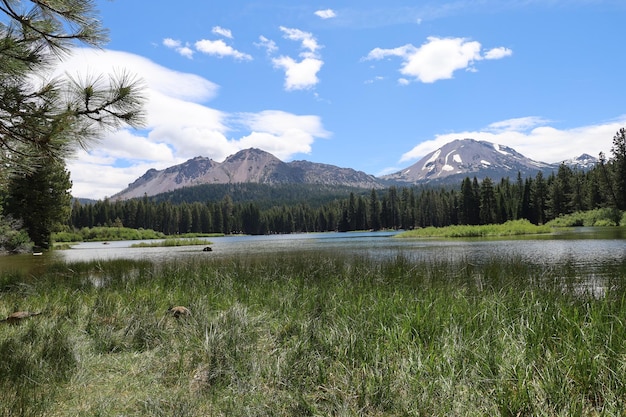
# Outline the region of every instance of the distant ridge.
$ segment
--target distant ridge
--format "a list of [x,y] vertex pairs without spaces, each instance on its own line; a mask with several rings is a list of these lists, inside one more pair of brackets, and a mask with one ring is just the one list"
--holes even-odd
[[[533,160],[528,158],[509,147],[488,142],[471,139],[455,140],[428,154],[414,164],[398,172],[380,177],[384,180],[412,184],[461,182],[465,177],[476,177],[481,180],[487,177],[496,180],[507,177],[516,176],[519,172],[523,177],[534,176],[539,172],[548,174],[559,169],[559,164],[550,164]],[[588,169],[597,163],[597,159],[585,154],[579,157],[562,163],[574,168]]]
[[161,170],[151,169],[123,190],[111,197],[117,201],[145,196],[153,196],[182,188],[205,184],[229,184],[254,183],[271,185],[282,184],[317,184],[327,186],[341,186],[367,189],[387,187],[391,185],[447,184],[460,183],[466,177],[476,177],[481,180],[487,177],[497,181],[506,177],[516,177],[520,172],[523,177],[534,176],[539,172],[549,174],[557,171],[561,163],[577,169],[585,170],[594,167],[598,160],[587,154],[556,164],[552,164],[531,160],[509,147],[488,142],[471,139],[461,139],[453,141],[430,153],[411,166],[392,174],[377,178],[361,171],[302,160],[285,163],[268,152],[253,148],[240,151],[220,163],[204,157],[197,157],[180,164]]
[[305,184],[338,185],[361,188],[382,188],[381,182],[373,176],[365,173],[348,168],[341,168],[331,165],[302,161],[283,162],[271,154],[259,149],[252,148],[240,151],[228,157],[221,163],[212,160],[204,157],[196,157],[181,164],[161,170],[151,169],[121,192],[116,194],[111,198],[118,200],[147,196],[151,196],[185,187],[203,184],[221,184],[244,183],[275,184]]

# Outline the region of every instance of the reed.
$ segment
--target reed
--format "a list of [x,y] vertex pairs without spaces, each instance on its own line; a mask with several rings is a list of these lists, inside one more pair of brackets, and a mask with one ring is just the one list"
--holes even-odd
[[208,245],[211,243],[205,239],[195,238],[167,238],[157,242],[142,242],[130,245],[133,247],[139,248],[143,247],[175,247],[179,246]]
[[551,227],[543,225],[541,226],[532,224],[527,220],[524,219],[508,221],[502,224],[474,225],[455,225],[443,227],[429,227],[412,230],[401,233],[395,236],[401,238],[432,237],[460,238],[485,237],[516,236],[521,235],[549,233],[553,230]]
[[[482,264],[407,259],[401,256],[381,262],[362,257],[324,253],[284,253],[279,256],[216,258],[199,257],[162,263],[120,261],[56,264],[40,277],[13,275],[0,277],[0,316],[20,307],[43,312],[20,326],[0,326],[0,415],[141,415],[145,416],[264,415],[378,415],[393,416],[420,415],[618,415],[626,406],[626,300],[623,283],[626,276],[626,260],[607,267],[602,292],[592,291],[576,268],[548,268],[517,259],[492,259]],[[193,315],[176,319],[166,313],[169,305],[187,305]]]

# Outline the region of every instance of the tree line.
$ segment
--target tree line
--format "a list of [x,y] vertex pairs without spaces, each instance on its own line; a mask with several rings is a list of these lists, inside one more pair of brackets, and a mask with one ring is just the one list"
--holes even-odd
[[102,47],[108,40],[108,34],[98,17],[96,0],[19,1],[3,0],[0,6],[0,252],[17,252],[29,250],[33,244],[43,248],[48,247],[51,233],[59,226],[67,222],[71,205],[69,173],[65,170],[65,160],[81,148],[86,149],[108,129],[114,130],[124,127],[141,128],[145,122],[145,84],[139,79],[124,70],[113,74],[68,74],[57,77],[52,76],[55,66],[68,56],[74,46]]
[[601,155],[599,164],[587,172],[562,165],[547,177],[539,171],[534,177],[522,178],[519,172],[515,179],[505,178],[499,181],[466,177],[459,186],[434,188],[425,186],[395,187],[361,193],[352,191],[346,198],[338,198],[315,207],[305,202],[262,207],[255,201],[234,201],[229,194],[217,201],[175,203],[144,198],[121,201],[102,200],[92,204],[82,204],[76,200],[73,205],[69,225],[74,228],[101,226],[120,226],[149,229],[172,235],[187,233],[236,233],[253,234],[398,229],[464,224],[471,225],[498,223],[519,219],[526,219],[535,224],[542,224],[563,215],[605,207],[615,209],[615,223],[619,224],[620,212],[626,209],[626,130],[622,129],[615,135],[610,161]]

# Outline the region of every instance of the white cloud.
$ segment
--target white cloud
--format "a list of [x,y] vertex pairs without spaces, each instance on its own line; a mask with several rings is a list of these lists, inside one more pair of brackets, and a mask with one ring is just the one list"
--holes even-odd
[[282,56],[273,60],[275,67],[283,69],[285,72],[285,89],[289,91],[308,89],[314,87],[319,81],[317,74],[320,70],[324,62],[315,58],[306,58],[299,62],[290,57]]
[[206,156],[218,161],[242,149],[254,146],[272,153],[280,158],[287,159],[298,153],[308,153],[315,139],[328,137],[329,133],[323,129],[321,119],[313,115],[299,115],[278,111],[262,111],[258,113],[229,114],[202,104],[215,97],[218,87],[213,83],[199,76],[170,70],[144,58],[132,54],[108,50],[76,49],[71,57],[63,61],[57,68],[55,74],[111,73],[120,68],[130,68],[145,80],[147,101],[147,125],[141,130],[122,129],[114,132],[103,132],[102,138],[87,151],[80,151],[67,162],[73,184],[72,194],[78,197],[101,199],[119,192],[151,168],[163,169],[197,156]]
[[324,10],[319,10],[315,12],[315,16],[316,15],[322,19],[328,19],[333,18],[337,16],[335,11],[331,9],[326,9]]
[[405,86],[410,84],[410,80],[409,80],[405,78],[399,78],[398,80],[398,84],[402,86]]
[[212,33],[231,39],[233,38],[232,31],[229,29],[223,28],[219,26],[216,26],[212,28]]
[[508,48],[502,47],[499,47],[491,49],[484,54],[484,58],[490,60],[495,59],[499,59],[513,55],[512,54],[512,50]]
[[267,54],[270,55],[274,54],[278,49],[278,48],[275,42],[261,35],[259,38],[260,42],[254,44],[255,46],[260,47],[265,49]]
[[537,161],[555,163],[586,153],[596,156],[601,152],[609,155],[614,135],[626,122],[626,114],[617,119],[604,123],[577,127],[566,129],[559,129],[545,124],[550,123],[544,119],[536,117],[517,118],[493,123],[482,130],[459,132],[436,135],[435,139],[423,142],[401,156],[400,163],[419,159],[449,142],[458,139],[469,138],[486,141],[511,147],[525,156]]
[[302,31],[298,29],[288,28],[280,26],[280,30],[284,33],[284,38],[300,42],[303,50],[299,55],[302,60],[298,61],[291,57],[287,56],[282,56],[272,59],[274,66],[285,71],[285,89],[289,91],[296,90],[310,89],[316,85],[319,81],[317,75],[324,63],[317,52],[321,47],[315,38],[311,33]]
[[[220,57],[232,57],[237,60],[248,61],[253,59],[251,55],[239,51],[228,45],[222,40],[208,40],[204,39],[202,40],[196,41],[194,45],[196,50],[203,53]],[[176,40],[172,38],[165,38],[163,41],[163,45],[174,50],[181,55],[191,59],[195,52],[188,43],[183,44],[180,40]],[[213,33],[232,39],[232,34],[230,30],[217,26],[212,29]]]
[[241,123],[247,127],[251,132],[248,136],[243,137],[239,142],[241,149],[253,147],[261,148],[284,160],[290,159],[292,155],[299,153],[310,153],[312,144],[316,138],[326,138],[331,135],[323,127],[319,117],[310,115],[296,115],[281,111],[268,111],[251,114],[242,114]]
[[474,62],[484,59],[499,59],[511,55],[512,51],[506,48],[494,48],[481,55],[481,44],[476,41],[470,41],[464,38],[448,38],[428,37],[426,42],[420,47],[416,47],[410,44],[390,49],[376,48],[370,51],[365,60],[379,60],[389,57],[399,57],[403,61],[399,73],[424,83],[432,83],[439,80],[452,78],[455,71],[463,69],[470,71],[475,71]]
[[193,57],[194,51],[187,44],[183,45],[179,40],[175,40],[171,38],[165,38],[163,41],[163,45],[171,49],[173,49],[181,55],[190,59]]
[[317,42],[315,38],[311,33],[300,30],[299,29],[289,28],[281,26],[280,29],[284,34],[284,38],[296,41],[300,41],[303,49],[306,51],[299,55],[307,57],[315,53],[320,47]]
[[527,117],[515,118],[497,122],[492,123],[485,129],[493,133],[498,133],[510,131],[527,131],[539,126],[545,125],[551,122],[546,119],[540,117],[532,116]]
[[231,46],[226,44],[223,40],[209,40],[203,39],[195,42],[195,48],[200,52],[210,55],[214,55],[220,57],[220,58],[229,56],[234,58],[238,60],[251,60],[253,59],[251,55],[238,51]]

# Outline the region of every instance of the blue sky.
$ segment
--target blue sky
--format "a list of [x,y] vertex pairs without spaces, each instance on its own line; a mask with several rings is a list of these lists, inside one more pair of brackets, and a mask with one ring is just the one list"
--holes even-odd
[[105,0],[97,1],[103,23],[110,31],[110,41],[103,50],[78,49],[58,67],[60,72],[93,74],[127,70],[146,82],[148,123],[142,131],[124,130],[106,133],[100,141],[68,162],[75,196],[101,198],[115,194],[151,168],[163,169],[199,155],[220,161],[239,150],[252,147],[262,148],[285,161],[301,159],[357,169],[377,176],[404,168],[453,139],[472,138],[506,145],[537,161],[556,162],[586,153],[596,156],[602,151],[609,154],[615,132],[626,125],[626,24],[626,3],[622,0],[467,0],[386,1],[356,0],[329,1],[285,0],[179,1]]

